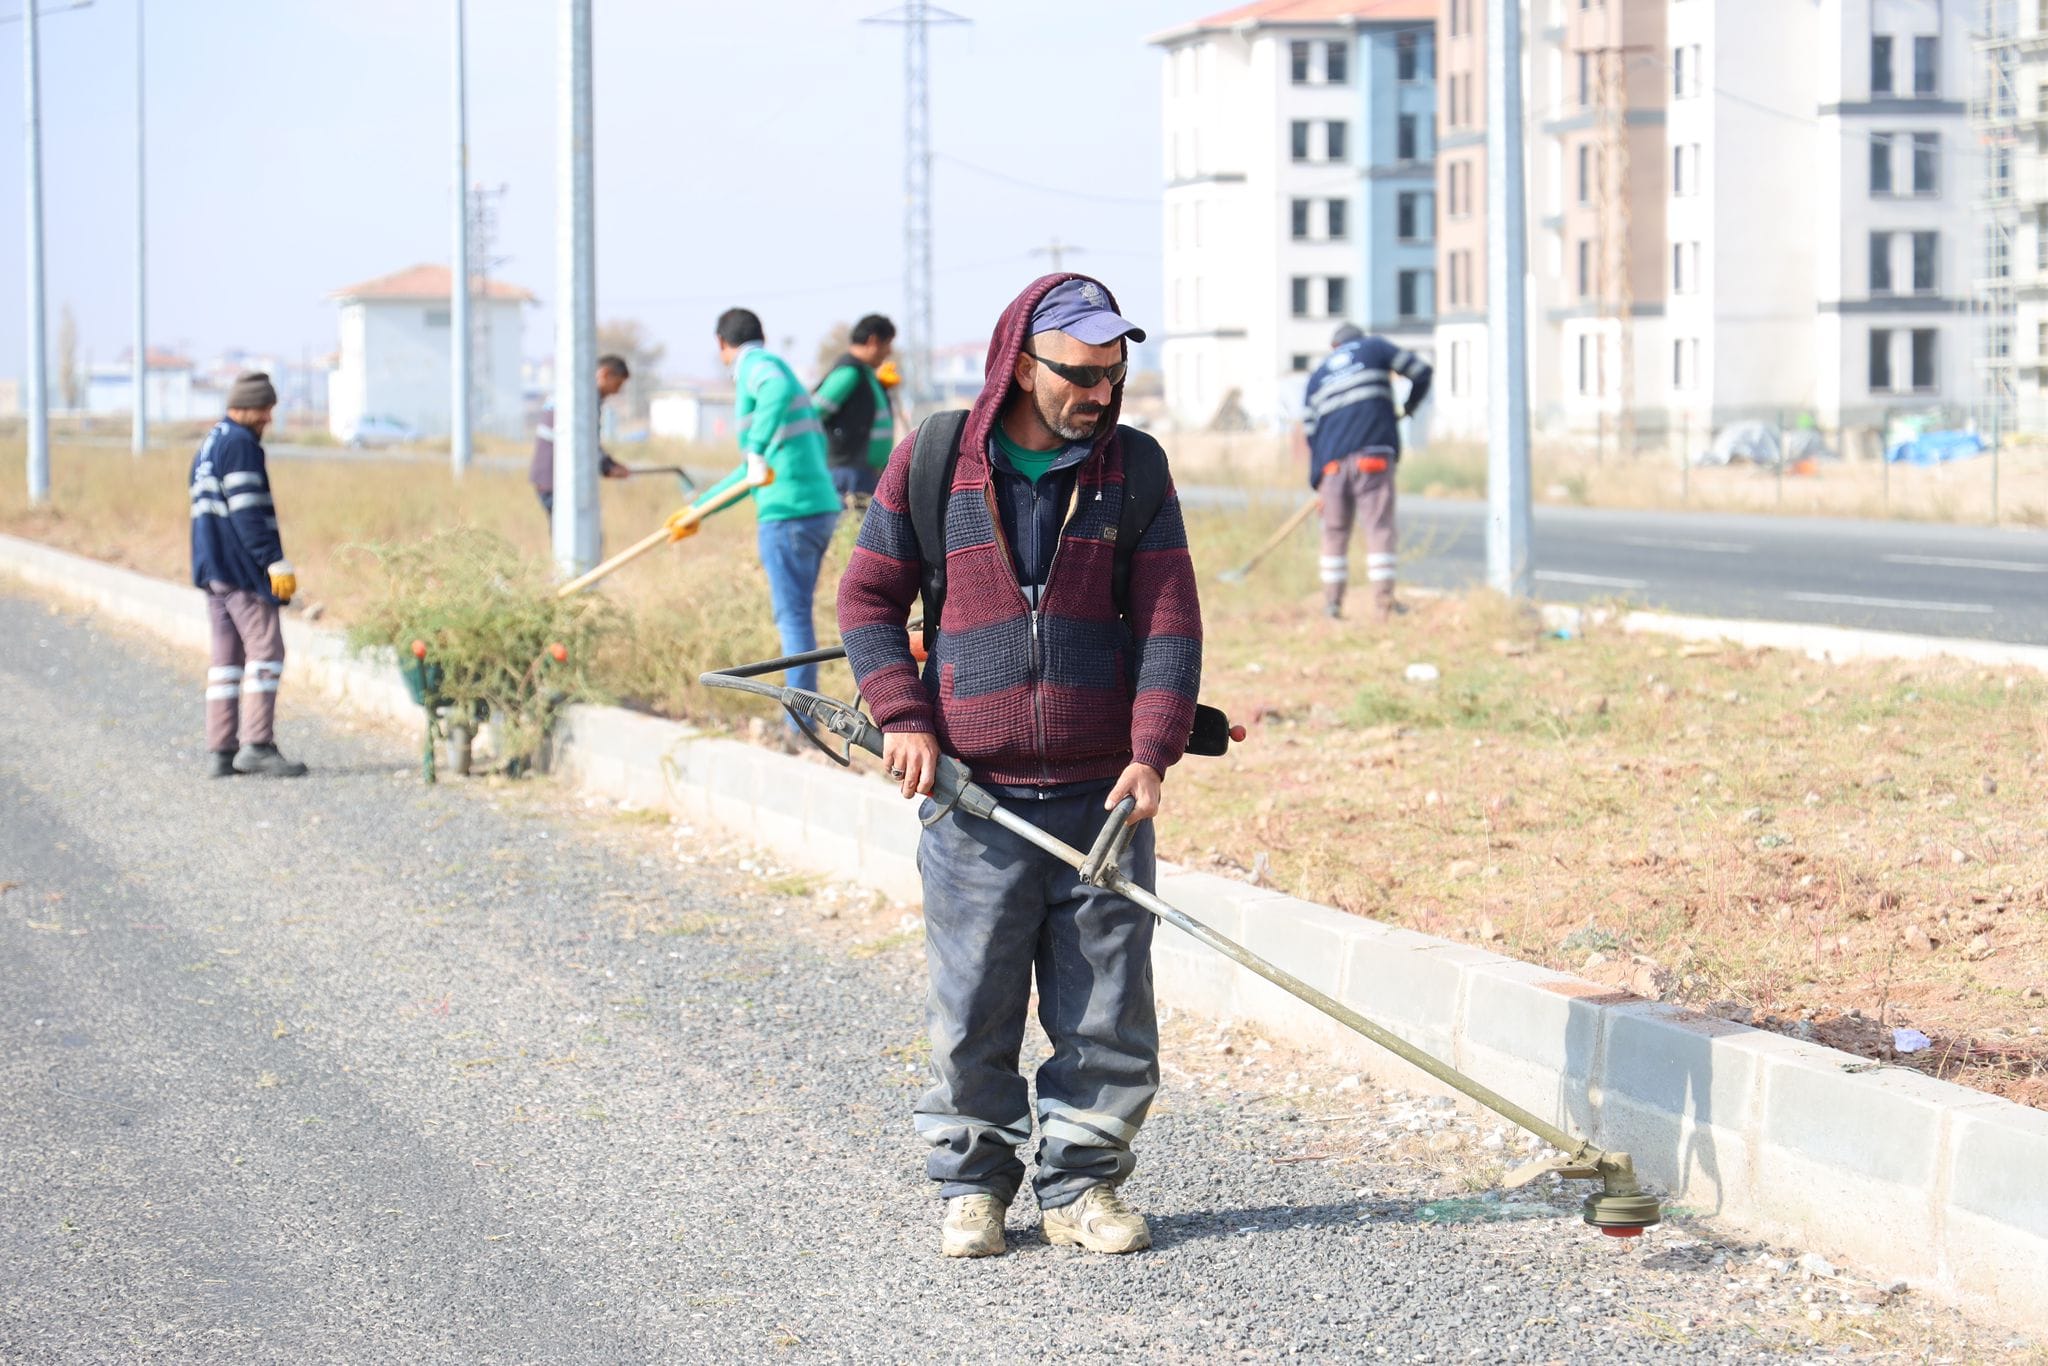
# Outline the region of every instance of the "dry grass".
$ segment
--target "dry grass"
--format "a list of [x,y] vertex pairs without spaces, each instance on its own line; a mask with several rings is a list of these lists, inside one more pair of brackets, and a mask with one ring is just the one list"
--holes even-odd
[[[1223,761],[1189,760],[1171,778],[1161,853],[1189,864],[1262,877],[1282,890],[1432,933],[1494,944],[1521,957],[1885,1058],[1892,1027],[1915,1026],[1936,1042],[1903,1062],[2041,1106],[2048,1098],[2048,969],[2048,839],[2038,817],[2048,799],[2048,681],[1945,663],[1818,665],[1788,654],[1678,645],[1602,631],[1554,641],[1507,603],[1485,596],[1426,600],[1388,629],[1319,616],[1311,537],[1297,537],[1242,587],[1215,582],[1269,530],[1265,521],[1205,514],[1192,519],[1209,634],[1206,696],[1252,726],[1252,740]],[[705,721],[741,714],[693,682],[703,668],[776,652],[749,516],[715,517],[702,537],[624,570],[606,588],[634,625],[601,653],[598,684],[635,705]],[[545,524],[518,476],[480,470],[458,489],[434,465],[278,462],[273,473],[287,541],[309,595],[346,620],[371,588],[346,576],[349,543],[405,540],[454,522],[481,526],[543,555]],[[186,573],[185,456],[57,451],[57,513],[23,510],[17,457],[0,463],[0,528],[173,579]],[[638,481],[605,486],[605,519],[615,545],[657,522],[676,494]],[[829,608],[853,530],[843,526],[818,597],[822,640],[835,639]],[[1404,666],[1424,660],[1442,670],[1437,685],[1406,683]],[[841,664],[826,672],[827,691],[851,692]]]

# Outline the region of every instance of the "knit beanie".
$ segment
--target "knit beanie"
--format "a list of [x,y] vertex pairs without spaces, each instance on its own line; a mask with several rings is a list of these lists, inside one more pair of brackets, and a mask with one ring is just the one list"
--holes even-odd
[[241,375],[235,380],[229,392],[227,405],[228,410],[257,410],[273,408],[277,402],[277,394],[268,374],[264,372],[249,372]]

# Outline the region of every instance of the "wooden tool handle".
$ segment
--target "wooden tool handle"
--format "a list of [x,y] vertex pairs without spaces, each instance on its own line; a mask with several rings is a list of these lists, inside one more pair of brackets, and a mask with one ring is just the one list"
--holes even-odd
[[[557,593],[557,598],[565,598],[579,592],[670,539],[671,534],[665,524],[628,548],[560,587]],[[764,478],[758,480],[743,480],[730,486],[708,501],[698,506],[699,518],[728,506],[755,489],[774,482],[773,468],[764,466]]]

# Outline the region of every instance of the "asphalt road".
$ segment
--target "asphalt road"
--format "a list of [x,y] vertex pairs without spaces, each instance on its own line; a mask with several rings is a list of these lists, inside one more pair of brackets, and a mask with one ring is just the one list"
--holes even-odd
[[[1892,521],[1540,506],[1534,510],[1533,564],[1536,596],[1569,603],[1623,599],[1633,605],[1713,617],[1809,623],[2048,645],[2048,532]],[[1403,579],[1429,587],[1463,588],[1485,581],[1485,506],[1481,501],[1404,497],[1398,506]],[[1244,505],[1242,492],[1196,486],[1184,492],[1190,504]],[[1269,516],[1276,525],[1299,499],[1265,496],[1250,515]],[[1314,536],[1313,523],[1298,534],[1305,541]]]
[[[1501,1141],[1486,1122],[1355,1087],[1247,1038],[1181,1022],[1168,1031],[1168,1085],[1127,1193],[1154,1218],[1156,1250],[1114,1261],[1048,1247],[1025,1200],[1011,1213],[1012,1255],[965,1265],[935,1256],[937,1214],[907,1117],[920,1080],[920,962],[913,933],[853,944],[825,893],[782,892],[696,862],[700,839],[569,802],[543,786],[420,785],[404,736],[321,724],[287,672],[280,740],[316,770],[296,784],[200,778],[200,666],[0,592],[0,1360],[961,1361],[1032,1355],[1112,1361],[1773,1359],[1808,1355],[1806,1287],[1692,1224],[1619,1245],[1581,1226],[1566,1190],[1503,1204],[1464,1179]],[[1832,1283],[1821,1290],[1826,1315],[1887,1336],[1897,1310],[1848,1305]]]

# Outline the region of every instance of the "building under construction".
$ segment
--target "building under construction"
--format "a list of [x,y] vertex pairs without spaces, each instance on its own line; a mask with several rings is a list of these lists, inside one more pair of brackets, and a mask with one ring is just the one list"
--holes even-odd
[[2048,5],[2039,0],[1976,0],[1970,120],[1982,167],[1975,204],[1984,227],[1971,300],[1977,383],[1976,420],[1987,436],[2048,433],[2048,271]]

